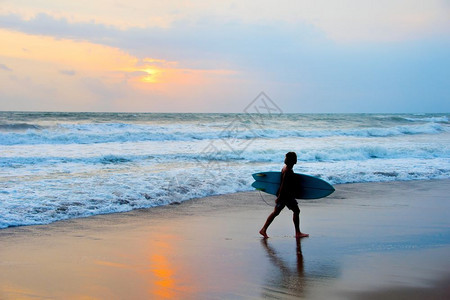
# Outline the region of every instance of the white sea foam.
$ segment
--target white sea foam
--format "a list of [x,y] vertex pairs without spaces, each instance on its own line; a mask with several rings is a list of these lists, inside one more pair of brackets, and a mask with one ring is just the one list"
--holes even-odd
[[341,128],[334,129],[334,127],[321,129],[311,128],[288,129],[275,127],[262,129],[254,125],[235,128],[220,127],[216,126],[212,128],[190,124],[178,125],[180,124],[160,126],[116,123],[104,124],[64,124],[43,128],[37,125],[27,125],[25,130],[16,130],[16,125],[11,125],[14,129],[0,131],[0,145],[28,145],[51,144],[93,144],[118,142],[125,143],[131,143],[145,141],[187,141],[224,138],[231,136],[241,139],[292,137],[319,138],[324,137],[392,137],[406,135],[437,134],[450,131],[449,125],[432,122],[427,122],[419,125],[399,125],[383,127]]
[[404,119],[409,121],[418,122],[428,122],[445,123],[449,123],[449,121],[448,116],[433,116],[431,117],[415,117],[413,118],[409,117],[405,117]]
[[264,119],[263,128],[246,115],[158,114],[108,114],[0,113],[0,227],[49,223],[59,220],[164,205],[203,196],[251,190],[252,172],[281,169],[284,153],[295,150],[300,158],[295,171],[321,177],[333,183],[450,178],[450,126],[447,115],[286,115]]

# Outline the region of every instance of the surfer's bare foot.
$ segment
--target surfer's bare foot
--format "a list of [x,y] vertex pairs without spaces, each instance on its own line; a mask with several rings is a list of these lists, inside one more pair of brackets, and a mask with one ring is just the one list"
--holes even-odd
[[262,229],[258,232],[266,239],[270,237],[266,234],[266,230]]
[[309,234],[298,232],[300,233],[296,233],[296,238],[310,237],[309,236]]

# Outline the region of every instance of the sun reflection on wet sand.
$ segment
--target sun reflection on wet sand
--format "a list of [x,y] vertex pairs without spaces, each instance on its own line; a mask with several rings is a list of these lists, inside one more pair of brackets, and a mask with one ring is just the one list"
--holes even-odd
[[152,284],[154,287],[151,292],[151,293],[164,298],[174,298],[175,293],[174,290],[175,286],[175,282],[173,278],[174,272],[168,261],[167,257],[162,255],[156,254],[151,256],[150,261],[151,259],[152,268],[151,270],[155,278],[151,278]]
[[179,238],[175,235],[162,235],[149,241],[148,248],[149,253],[148,258],[148,268],[145,275],[147,278],[150,288],[148,293],[150,297],[157,297],[167,299],[174,299],[183,296],[184,298],[193,293],[195,290],[192,280],[189,276],[189,272],[184,272],[180,263],[176,261],[175,256],[177,247],[176,243]]

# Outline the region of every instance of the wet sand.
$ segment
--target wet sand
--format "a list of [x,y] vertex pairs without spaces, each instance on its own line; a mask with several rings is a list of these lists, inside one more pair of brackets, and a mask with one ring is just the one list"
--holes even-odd
[[264,202],[272,203],[274,199],[271,195],[250,192],[204,198],[169,206],[59,222],[48,225],[11,228],[0,230],[0,299],[257,299],[264,298],[291,299],[450,299],[450,180],[368,183],[337,185],[335,193],[328,198],[311,201],[299,201],[301,209],[301,229],[311,237],[295,240],[291,212],[285,209],[268,230],[269,240],[262,239],[258,232],[272,208]]

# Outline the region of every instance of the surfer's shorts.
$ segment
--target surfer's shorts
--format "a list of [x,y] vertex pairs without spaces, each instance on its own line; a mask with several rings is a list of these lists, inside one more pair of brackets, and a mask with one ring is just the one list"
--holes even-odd
[[276,209],[277,207],[280,211],[286,207],[290,210],[294,212],[299,212],[300,210],[298,206],[298,202],[294,199],[293,199],[289,201],[280,201],[280,202],[276,204]]

